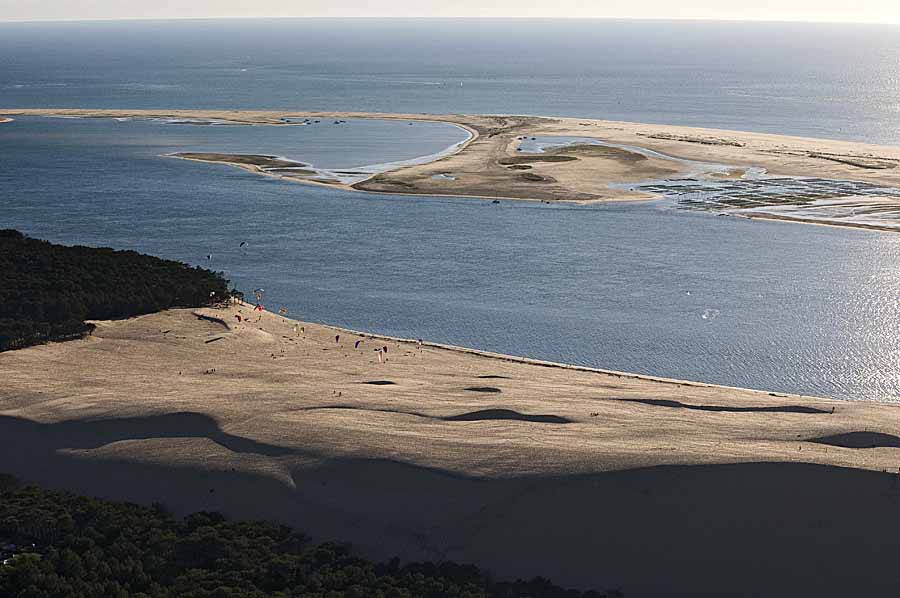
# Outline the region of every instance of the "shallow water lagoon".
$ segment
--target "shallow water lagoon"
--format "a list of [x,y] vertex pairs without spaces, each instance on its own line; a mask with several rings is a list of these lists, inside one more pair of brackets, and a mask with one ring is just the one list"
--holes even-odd
[[[772,390],[855,399],[900,400],[900,236],[867,231],[713,217],[708,214],[665,209],[666,202],[575,206],[354,193],[261,177],[232,167],[161,158],[160,154],[188,147],[206,149],[210,130],[260,135],[236,146],[238,151],[273,153],[264,132],[274,131],[301,141],[308,127],[208,127],[88,120],[24,119],[0,126],[0,225],[59,242],[129,248],[222,270],[244,291],[264,287],[266,306],[306,320],[585,365]],[[392,144],[374,131],[366,137],[358,131],[342,141],[346,152]],[[307,146],[324,157],[332,146],[335,167],[359,161],[339,161],[339,143],[324,138]],[[306,159],[311,155],[298,140],[297,155],[288,146],[276,151]],[[329,126],[337,135],[352,130]]]
[[39,146],[41,139],[54,138],[80,147],[104,139],[101,145],[125,147],[142,147],[159,155],[181,152],[270,155],[308,164],[325,171],[359,170],[374,171],[386,165],[411,162],[451,150],[469,138],[469,132],[451,123],[418,121],[411,125],[405,121],[358,119],[335,121],[331,119],[311,119],[304,125],[304,118],[284,125],[250,125],[218,123],[180,119],[101,118],[33,117],[18,117],[12,122],[1,125],[0,133],[9,143],[18,140],[27,148]]

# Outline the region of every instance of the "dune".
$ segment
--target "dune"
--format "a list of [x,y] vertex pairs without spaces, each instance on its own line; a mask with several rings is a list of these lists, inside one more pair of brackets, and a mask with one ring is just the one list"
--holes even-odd
[[[148,504],[159,501],[180,513],[201,509],[220,511],[231,517],[273,519],[291,524],[317,539],[350,541],[367,557],[472,561],[500,576],[550,576],[557,583],[581,587],[619,588],[628,596],[892,596],[900,587],[894,556],[900,548],[898,453],[892,438],[900,438],[900,409],[890,404],[826,400],[591,369],[359,333],[308,323],[299,335],[292,320],[239,305],[215,310],[173,310],[122,321],[100,322],[92,338],[0,353],[0,470],[51,488]],[[390,349],[383,364],[369,346],[372,338]],[[503,392],[471,392],[489,379]]]

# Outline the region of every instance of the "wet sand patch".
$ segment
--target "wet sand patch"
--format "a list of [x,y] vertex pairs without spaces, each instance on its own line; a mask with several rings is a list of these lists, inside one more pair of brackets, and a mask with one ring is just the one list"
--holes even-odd
[[900,230],[900,187],[896,187],[846,179],[829,179],[813,177],[771,177],[757,175],[746,178],[726,180],[687,178],[666,180],[657,182],[626,186],[630,189],[657,194],[673,201],[679,209],[704,211],[753,218],[765,218],[883,230]]

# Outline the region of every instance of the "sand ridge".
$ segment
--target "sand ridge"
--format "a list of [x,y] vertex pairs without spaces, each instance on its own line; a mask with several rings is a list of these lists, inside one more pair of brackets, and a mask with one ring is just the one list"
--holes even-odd
[[[349,540],[370,556],[474,560],[503,575],[551,574],[562,583],[624,588],[627,596],[656,595],[663,587],[685,588],[665,595],[709,595],[763,553],[766,587],[796,591],[797,572],[814,573],[826,549],[838,551],[849,583],[885,564],[900,536],[900,523],[892,514],[900,498],[897,447],[884,439],[900,438],[900,411],[896,405],[819,399],[597,371],[365,334],[292,320],[243,305],[214,310],[175,310],[100,325],[92,338],[0,353],[0,441],[6,471],[40,483],[113,498],[170,504],[175,510],[216,509],[233,516],[274,518],[291,523],[319,538]],[[833,543],[834,536],[872,547],[855,553]],[[738,537],[732,562],[715,545]],[[759,584],[750,580],[734,595],[758,595]],[[832,576],[823,596],[849,587]],[[701,564],[719,559],[719,571],[700,574]],[[781,571],[776,558],[790,557],[793,569]],[[865,496],[866,509],[847,507]]]

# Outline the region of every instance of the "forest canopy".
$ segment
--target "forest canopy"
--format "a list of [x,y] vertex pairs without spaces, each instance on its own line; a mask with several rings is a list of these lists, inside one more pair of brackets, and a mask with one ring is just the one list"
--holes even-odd
[[622,595],[565,590],[540,577],[529,581],[495,582],[474,566],[451,563],[401,564],[396,560],[380,565],[354,556],[346,545],[312,543],[286,526],[260,522],[230,522],[217,513],[203,512],[176,519],[161,506],[145,507],[20,486],[11,478],[0,476],[0,550],[9,549],[0,561],[0,596],[22,598],[225,598],[229,597],[388,598],[597,598]]
[[223,300],[229,295],[228,282],[222,275],[202,268],[129,251],[78,246],[64,246],[30,238],[15,230],[0,230],[0,351],[18,348],[49,341],[77,338],[90,332],[94,328],[85,321],[124,318],[177,307],[200,307]]

